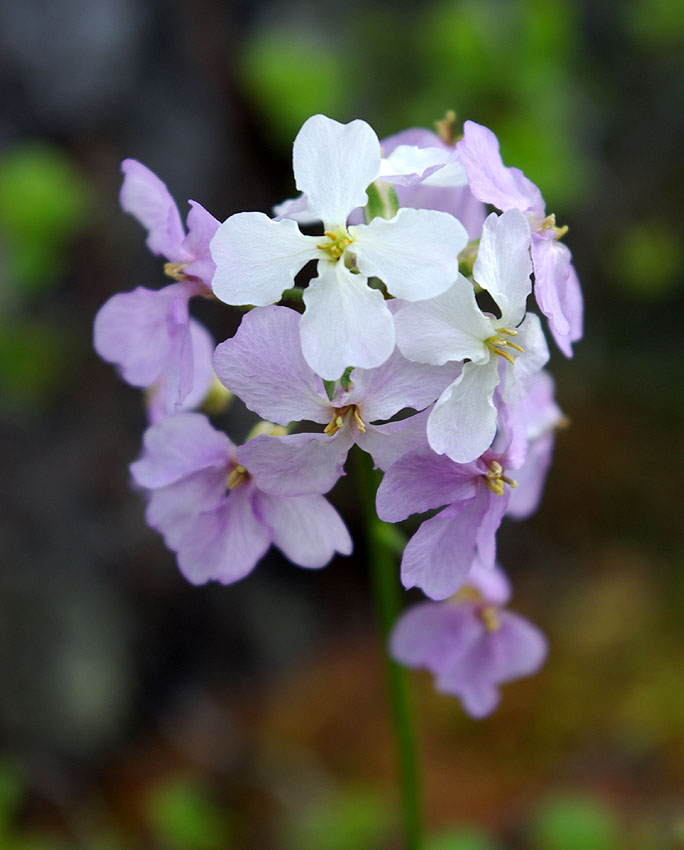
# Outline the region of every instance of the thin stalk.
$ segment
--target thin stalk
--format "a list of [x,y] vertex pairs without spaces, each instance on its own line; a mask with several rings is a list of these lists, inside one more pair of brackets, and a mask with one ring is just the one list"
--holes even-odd
[[357,450],[356,461],[359,492],[362,509],[370,578],[385,661],[389,700],[398,762],[403,829],[405,850],[419,850],[422,846],[421,807],[416,738],[411,701],[409,695],[407,671],[391,659],[387,650],[388,636],[401,610],[401,599],[395,551],[396,547],[395,528],[378,519],[375,508],[375,496],[380,476],[373,470],[370,456]]

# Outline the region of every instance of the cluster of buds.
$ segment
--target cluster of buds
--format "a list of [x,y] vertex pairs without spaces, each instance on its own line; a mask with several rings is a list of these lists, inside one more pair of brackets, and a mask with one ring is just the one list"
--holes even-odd
[[[380,142],[368,123],[358,120],[345,125],[318,114],[305,122],[294,142],[294,176],[300,195],[275,207],[273,218],[257,211],[234,214],[221,224],[194,200],[184,227],[177,207],[163,183],[140,162],[125,160],[121,205],[147,228],[149,250],[166,258],[165,272],[175,281],[158,291],[141,288],[111,297],[95,319],[95,348],[131,384],[145,389],[149,421],[140,458],[130,466],[134,482],[147,493],[147,520],[176,554],[181,571],[192,582],[233,582],[248,575],[272,544],[301,567],[323,567],[336,553],[349,554],[353,544],[343,521],[325,497],[343,473],[348,451],[356,443],[384,474],[377,495],[377,516],[390,523],[439,508],[408,541],[400,564],[404,587],[417,587],[431,600],[407,610],[395,626],[390,649],[396,661],[432,670],[439,688],[459,697],[468,713],[481,717],[496,707],[498,683],[534,672],[546,656],[546,640],[532,624],[502,609],[511,594],[508,582],[496,561],[496,534],[503,517],[525,518],[537,508],[562,413],[555,403],[553,381],[543,369],[550,355],[539,315],[526,309],[532,293],[559,349],[568,357],[582,332],[582,297],[570,255],[537,187],[517,169],[503,166],[496,137],[487,128],[468,121],[455,142],[452,122],[440,123],[441,135],[412,128]],[[259,418],[244,445],[236,446],[205,414],[218,382]],[[237,333],[218,345],[188,311],[192,297],[212,298],[244,310]],[[313,260],[317,268],[305,289],[295,285],[295,276]]]

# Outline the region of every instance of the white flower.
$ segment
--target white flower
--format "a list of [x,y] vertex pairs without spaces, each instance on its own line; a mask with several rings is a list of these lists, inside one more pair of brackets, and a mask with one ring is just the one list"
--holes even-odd
[[418,304],[404,304],[395,315],[397,343],[404,356],[418,362],[440,365],[452,361],[466,361],[459,378],[444,390],[430,415],[428,422],[428,440],[433,449],[459,463],[467,463],[477,458],[490,446],[495,435],[497,413],[493,397],[498,385],[503,402],[512,403],[524,397],[532,380],[549,358],[548,350],[538,317],[525,312],[527,297],[531,290],[530,230],[525,215],[513,208],[500,216],[493,212],[486,220],[472,276],[491,295],[501,314],[498,318],[479,309],[471,283],[461,274],[450,289],[438,297]]
[[394,322],[381,292],[367,285],[368,277],[379,277],[391,294],[410,302],[432,298],[446,291],[458,275],[458,255],[468,240],[464,228],[453,216],[437,211],[402,209],[390,220],[377,218],[367,225],[346,226],[349,213],[367,202],[366,188],[379,175],[381,155],[378,137],[367,123],[357,120],[345,125],[319,114],[307,120],[296,137],[292,157],[297,188],[306,195],[308,210],[324,224],[324,237],[302,235],[295,221],[287,219],[275,221],[260,213],[238,213],[221,224],[210,246],[217,269],[212,285],[216,296],[227,303],[264,306],[278,301],[284,289],[292,285],[296,273],[310,260],[318,260],[318,273],[304,293],[305,310],[300,326],[302,349],[308,363],[323,379],[336,380],[348,366],[371,368],[385,363],[394,349]]

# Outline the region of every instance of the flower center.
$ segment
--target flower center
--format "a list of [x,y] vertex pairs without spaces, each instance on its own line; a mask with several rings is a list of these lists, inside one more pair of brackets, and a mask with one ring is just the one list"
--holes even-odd
[[238,487],[248,480],[250,476],[245,467],[239,464],[235,464],[228,475],[226,485],[227,489],[231,491]]
[[492,461],[489,465],[489,470],[484,475],[486,482],[488,488],[497,495],[502,496],[504,493],[504,484],[508,484],[512,488],[517,488],[517,482],[503,474],[504,470],[500,463],[496,461]]
[[495,354],[505,359],[512,364],[514,363],[514,356],[506,349],[512,349],[519,353],[523,353],[524,349],[520,346],[505,337],[517,335],[517,331],[505,328],[499,328],[494,336],[484,340],[486,346]]
[[556,224],[555,214],[552,214],[544,218],[539,229],[542,230],[552,230],[554,234],[553,238],[557,240],[561,239],[566,234],[569,229],[567,225],[560,227]]
[[365,433],[366,429],[366,424],[361,417],[358,407],[355,405],[348,405],[334,409],[332,417],[330,421],[323,431],[328,435],[332,436],[343,427],[349,414],[352,414],[358,428],[361,433]]
[[177,281],[184,281],[188,279],[187,275],[183,274],[183,270],[189,263],[176,263],[168,262],[164,264],[164,273],[171,278]]
[[488,632],[495,632],[500,628],[501,624],[499,616],[499,609],[493,605],[485,605],[480,608],[478,612],[479,616]]
[[328,241],[317,245],[317,248],[329,255],[332,260],[336,261],[343,255],[345,250],[352,242],[352,241],[345,229],[337,232],[331,231],[325,231],[324,235]]

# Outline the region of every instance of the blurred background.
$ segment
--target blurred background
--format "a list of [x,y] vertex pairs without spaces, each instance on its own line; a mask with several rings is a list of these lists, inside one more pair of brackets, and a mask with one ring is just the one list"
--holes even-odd
[[[185,583],[159,537],[144,525],[142,500],[129,486],[127,464],[137,456],[145,418],[140,396],[91,352],[91,324],[98,307],[116,291],[164,285],[161,260],[146,253],[142,228],[118,209],[121,159],[137,157],[165,180],[185,216],[187,197],[199,201],[221,220],[240,210],[264,209],[292,194],[291,141],[311,113],[368,120],[381,137],[410,126],[430,126],[450,108],[495,130],[507,164],[519,166],[540,186],[572,249],[587,301],[586,337],[569,363],[554,350],[551,366],[571,427],[560,434],[544,503],[532,520],[500,530],[500,558],[515,584],[514,607],[549,634],[551,657],[539,676],[504,687],[500,710],[484,722],[467,719],[456,701],[433,693],[429,675],[414,675],[431,850],[665,850],[684,846],[684,592],[681,490],[683,406],[681,201],[684,178],[684,7],[674,0],[627,0],[620,4],[583,0],[444,0],[363,3],[126,0],[6,0],[0,6],[0,732],[0,847],[11,850],[388,850],[397,846],[395,763],[386,716],[382,661],[370,606],[354,489],[343,479],[331,497],[349,523],[359,554],[311,574],[271,554],[248,579],[230,588]],[[225,308],[204,303],[199,314],[221,341],[237,321]]]

